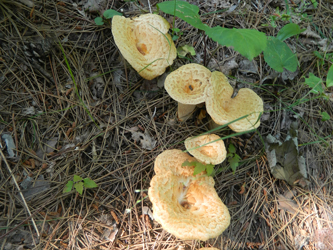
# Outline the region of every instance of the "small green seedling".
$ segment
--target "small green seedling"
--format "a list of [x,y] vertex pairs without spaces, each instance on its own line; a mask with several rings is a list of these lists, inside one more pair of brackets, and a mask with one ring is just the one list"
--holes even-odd
[[320,120],[325,121],[330,120],[330,115],[326,112],[321,112],[322,119]]
[[214,170],[214,165],[210,164],[206,164],[196,161],[189,162],[187,159],[186,161],[182,163],[182,167],[187,166],[195,166],[195,168],[193,174],[194,176],[206,170],[206,172],[208,176],[212,175],[212,174]]
[[99,186],[94,182],[94,181],[89,178],[86,178],[84,179],[77,175],[74,175],[73,180],[74,181],[68,181],[63,191],[63,193],[67,193],[71,191],[74,184],[74,187],[79,194],[82,195],[83,191],[83,187],[88,188],[94,188]]
[[196,53],[194,49],[195,48],[189,45],[183,45],[185,46],[181,46],[177,48],[177,53],[180,58],[185,58],[185,57],[188,53],[192,55],[192,56],[196,55]]
[[[107,9],[109,10],[104,11],[103,15],[104,19],[111,19],[113,16],[118,15],[122,16],[123,14],[112,9]],[[94,20],[97,26],[98,24],[99,26],[104,24],[104,21],[102,17],[96,17]]]
[[177,40],[182,34],[183,36],[183,32],[178,28],[174,28],[170,29],[172,30],[173,37],[172,38],[173,41]]
[[236,152],[236,149],[234,145],[233,144],[229,144],[228,151],[229,153],[227,154],[228,160],[228,161],[233,172],[234,174],[236,170],[236,169],[239,165],[239,160],[240,162],[241,158]]

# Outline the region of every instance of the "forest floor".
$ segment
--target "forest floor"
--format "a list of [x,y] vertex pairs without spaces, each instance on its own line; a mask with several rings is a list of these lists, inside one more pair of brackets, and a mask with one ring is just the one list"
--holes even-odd
[[[179,18],[175,18],[175,27],[180,29],[178,39],[174,41],[177,48],[186,45],[194,47],[196,55],[186,55],[187,59],[178,57],[164,75],[149,81],[142,78],[123,58],[114,42],[110,27],[111,19],[99,27],[93,20],[107,9],[113,9],[124,13],[128,18],[156,10],[157,1],[64,0],[60,1],[0,0],[0,223],[0,249],[197,249],[210,246],[223,249],[333,249],[333,139],[333,89],[324,86],[328,69],[333,61],[333,1],[309,0],[207,1],[199,0],[187,1],[199,7],[202,21],[212,27],[219,25],[226,28],[255,29],[273,37],[285,25],[292,21],[307,31],[287,39],[286,43],[297,56],[299,63],[296,72],[276,72],[267,65],[262,54],[250,61],[230,47],[221,46]],[[254,132],[238,136],[226,126],[215,132],[221,137],[228,137],[223,141],[228,149],[232,143],[240,159],[235,173],[230,167],[231,157],[215,167],[215,190],[231,212],[231,224],[221,236],[204,242],[180,240],[161,228],[160,224],[149,217],[152,205],[147,194],[151,179],[154,175],[154,159],[166,149],[185,149],[183,141],[187,138],[210,130],[210,119],[202,105],[184,123],[177,120],[177,102],[170,98],[163,86],[166,74],[190,62],[201,64],[213,71],[221,71],[227,75],[233,87],[237,89],[246,87],[255,91],[264,100],[264,110],[259,128]],[[271,174],[272,152],[267,137],[273,137],[281,142],[276,157],[283,170],[284,180]],[[69,192],[62,192],[75,175],[93,180],[98,187],[84,189],[81,196],[74,188]],[[322,80],[323,93],[314,93],[304,81],[312,74]],[[173,25],[173,16],[160,13]],[[293,179],[291,175],[301,173],[301,178]],[[292,144],[286,137],[293,133]]]

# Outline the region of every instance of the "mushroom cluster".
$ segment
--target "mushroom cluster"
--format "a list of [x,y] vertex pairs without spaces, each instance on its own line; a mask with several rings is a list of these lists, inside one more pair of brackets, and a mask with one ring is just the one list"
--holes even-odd
[[[166,150],[157,157],[154,164],[154,170],[156,174],[151,180],[150,187],[148,191],[149,197],[153,205],[154,218],[160,223],[165,230],[183,240],[191,240],[196,239],[204,241],[218,236],[230,225],[230,218],[229,211],[218,196],[214,187],[215,182],[212,177],[205,175],[204,172],[193,176],[195,166],[181,166],[185,161],[192,162],[197,160],[179,149],[172,150]],[[213,135],[205,135],[194,138],[190,138],[187,142],[187,147],[196,146],[192,151],[189,147],[189,152],[196,156],[198,152],[203,157],[205,162],[211,156],[212,160],[208,162],[222,162],[225,158],[218,156],[220,150],[226,151],[222,140],[214,141],[220,137]],[[199,146],[199,151],[195,152]]]
[[177,54],[175,46],[173,41],[168,33],[170,25],[163,17],[155,14],[146,14],[132,19],[117,15],[113,17],[112,24],[112,32],[115,42],[123,56],[140,75],[145,79],[150,80],[164,73],[166,68],[167,67],[172,64]]
[[240,89],[236,97],[232,99],[233,89],[229,83],[227,77],[222,73],[217,71],[211,72],[206,68],[197,64],[187,64],[169,74],[165,81],[165,89],[172,98],[178,102],[178,117],[181,121],[187,118],[194,109],[196,104],[205,102],[207,111],[215,123],[222,125],[232,122],[229,126],[234,132],[241,132],[250,130],[256,128],[260,125],[259,117],[263,110],[263,101],[253,90],[246,88]]

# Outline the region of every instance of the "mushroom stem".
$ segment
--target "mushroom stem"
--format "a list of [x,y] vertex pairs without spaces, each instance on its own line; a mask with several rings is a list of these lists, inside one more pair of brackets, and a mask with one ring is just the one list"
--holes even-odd
[[189,118],[190,118],[192,114],[194,109],[195,109],[196,105],[188,104],[183,104],[178,102],[178,117],[179,121],[185,121]]

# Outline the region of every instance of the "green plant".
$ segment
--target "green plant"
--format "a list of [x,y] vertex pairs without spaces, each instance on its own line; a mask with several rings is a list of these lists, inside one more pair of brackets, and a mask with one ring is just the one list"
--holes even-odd
[[322,117],[322,121],[325,121],[330,120],[330,117],[328,113],[326,112],[320,112],[320,113]]
[[236,169],[239,165],[239,160],[240,162],[241,158],[236,152],[236,149],[234,145],[233,144],[229,144],[228,149],[228,154],[227,154],[229,165],[230,163],[230,167],[235,174]]
[[[113,16],[118,15],[122,16],[123,14],[112,9],[107,9],[109,10],[105,10],[103,14],[104,19],[111,19]],[[104,21],[102,17],[96,17],[94,20],[97,26],[98,25],[103,25],[104,23]]]
[[74,187],[79,194],[82,195],[83,191],[83,187],[88,188],[94,188],[99,186],[94,182],[94,181],[89,178],[83,178],[77,175],[74,175],[73,180],[74,181],[68,181],[63,191],[63,193],[67,193],[71,191],[73,187],[74,185]]
[[172,34],[172,40],[174,41],[178,39],[182,34],[183,36],[183,32],[178,28],[173,28],[171,29],[172,31],[173,36]]
[[212,175],[212,174],[214,170],[214,165],[210,164],[206,164],[196,161],[189,162],[187,159],[183,164],[182,162],[182,167],[187,166],[195,166],[195,168],[193,174],[194,176],[206,170],[206,172],[208,176]]

